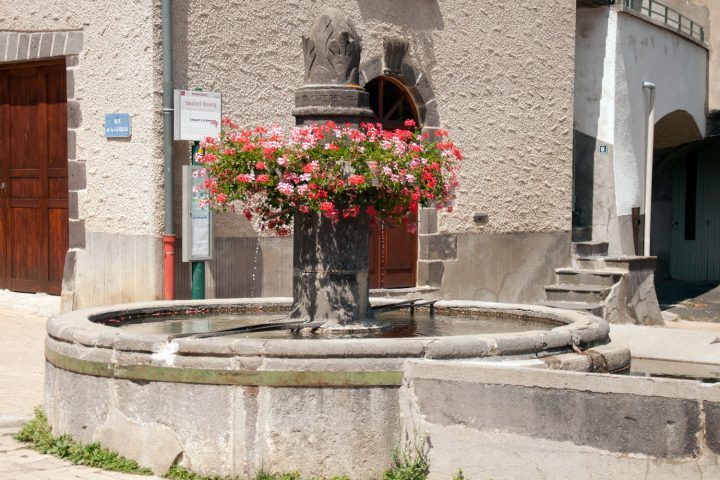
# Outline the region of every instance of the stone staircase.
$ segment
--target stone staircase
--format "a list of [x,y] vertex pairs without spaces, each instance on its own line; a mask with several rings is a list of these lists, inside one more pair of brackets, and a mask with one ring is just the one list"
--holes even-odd
[[555,273],[555,283],[545,287],[546,299],[540,304],[552,307],[565,309],[587,311],[602,317],[604,313],[604,302],[611,292],[612,286],[620,280],[623,272],[618,270],[608,270],[604,264],[604,259],[607,258],[608,248],[607,242],[572,242],[572,267],[556,268]]
[[608,256],[608,243],[604,242],[583,241],[572,243],[572,266],[555,269],[555,284],[545,286],[546,300],[539,303],[551,307],[585,311],[592,313],[614,323],[661,323],[657,301],[652,283],[652,273],[655,268],[655,257],[626,256],[614,257]]

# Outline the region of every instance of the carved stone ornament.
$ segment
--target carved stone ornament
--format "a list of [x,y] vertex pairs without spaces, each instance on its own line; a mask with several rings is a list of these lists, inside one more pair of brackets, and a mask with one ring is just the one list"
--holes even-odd
[[401,75],[403,59],[409,48],[409,44],[407,40],[395,37],[385,37],[383,40],[383,49],[384,53],[383,58],[383,73]]
[[308,35],[302,37],[305,65],[305,84],[343,85],[350,84],[356,85],[360,82],[358,72],[361,50],[361,40],[348,16],[336,9],[330,9],[316,19]]

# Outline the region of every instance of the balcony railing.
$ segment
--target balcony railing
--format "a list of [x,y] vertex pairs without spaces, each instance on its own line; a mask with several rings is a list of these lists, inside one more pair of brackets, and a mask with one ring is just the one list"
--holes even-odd
[[623,0],[625,7],[632,9],[652,19],[661,21],[669,27],[687,35],[702,42],[705,42],[705,36],[704,29],[698,24],[679,12],[656,0]]

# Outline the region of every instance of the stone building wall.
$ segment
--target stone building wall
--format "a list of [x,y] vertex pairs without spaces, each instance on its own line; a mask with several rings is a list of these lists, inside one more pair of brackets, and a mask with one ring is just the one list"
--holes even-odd
[[[27,37],[66,33],[64,52],[60,47],[60,39],[56,37],[56,48],[26,58],[6,56],[6,61],[31,60],[38,58],[65,57],[68,68],[68,131],[70,190],[70,251],[66,259],[63,287],[65,308],[161,298],[161,244],[159,240],[163,227],[160,81],[159,2],[148,0],[117,2],[106,0],[68,2],[60,0],[28,0],[20,2],[3,2],[0,6],[0,30]],[[109,140],[104,137],[104,114],[127,111],[131,115],[132,138]],[[9,52],[15,44],[8,44],[5,48]]]
[[[242,125],[278,123],[289,128],[293,123],[291,112],[295,90],[301,85],[303,68],[300,41],[315,17],[331,6],[348,13],[363,41],[361,85],[381,73],[382,40],[388,35],[408,39],[410,46],[401,78],[425,108],[424,126],[445,128],[466,153],[454,213],[421,216],[418,284],[443,286],[443,296],[491,300],[526,301],[541,298],[543,284],[552,278],[552,267],[562,265],[569,257],[572,138],[572,105],[575,1],[566,0],[539,4],[510,0],[483,5],[464,0],[438,1],[333,1],[297,0],[284,2],[258,1],[237,7],[220,0],[207,1],[185,0],[174,2],[175,62],[175,84],[223,92],[224,111]],[[262,282],[245,271],[235,275],[217,262],[211,264],[208,285],[219,277],[239,285],[254,284],[266,294],[289,294],[289,283]],[[247,249],[248,237],[255,236],[243,219],[218,216],[216,233],[231,250]],[[253,262],[273,271],[288,270],[291,259],[287,248],[283,257],[269,260],[264,256]],[[474,223],[474,212],[489,215],[487,224]],[[187,158],[187,145],[178,145],[178,157]],[[254,249],[264,251],[265,240],[258,240]],[[185,268],[182,283],[189,284]],[[251,250],[244,257],[257,255]]]
[[[569,257],[575,1],[566,0],[536,4],[519,0],[496,1],[486,5],[466,0],[329,1],[305,0],[241,2],[180,0],[173,1],[175,86],[223,92],[224,112],[243,125],[276,123],[290,127],[294,91],[301,85],[303,64],[299,38],[324,9],[335,6],[349,14],[364,41],[361,84],[378,74],[383,36],[401,36],[411,43],[401,78],[415,94],[426,126],[447,128],[467,155],[453,214],[423,213],[419,250],[418,284],[441,286],[446,297],[512,301],[536,300],[542,296],[542,286],[552,279],[552,267],[566,263]],[[150,299],[161,297],[163,212],[160,0],[135,0],[130,2],[31,0],[5,3],[0,8],[0,32],[77,31],[84,40],[73,69],[75,95],[69,108],[78,121],[73,136],[78,187],[71,195],[71,253],[68,257],[64,286],[67,308]],[[218,215],[216,225],[219,259],[209,264],[208,296],[289,295],[291,258],[288,240],[259,236],[242,218]],[[133,134],[130,140],[106,140],[103,135],[104,113],[130,112]],[[189,144],[176,141],[176,231],[180,231],[180,164],[189,163]],[[189,294],[189,270],[177,261],[178,297]],[[473,222],[475,212],[489,215],[486,225]]]

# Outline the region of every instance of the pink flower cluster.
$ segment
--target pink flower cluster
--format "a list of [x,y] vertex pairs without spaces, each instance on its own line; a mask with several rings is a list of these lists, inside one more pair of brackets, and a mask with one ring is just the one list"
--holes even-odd
[[437,209],[450,208],[462,158],[460,150],[448,139],[446,130],[438,130],[432,135],[418,132],[413,121],[406,122],[407,129],[385,130],[378,124],[362,124],[360,128],[332,123],[293,128],[287,136],[280,127],[240,129],[229,119],[224,119],[220,138],[207,138],[196,160],[205,166],[209,202],[216,209],[241,210],[248,219],[256,218],[263,228],[272,228],[279,234],[286,234],[294,212],[317,212],[335,221],[360,215],[395,217],[411,230],[415,227],[411,219],[420,206],[434,205]]

